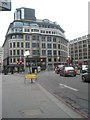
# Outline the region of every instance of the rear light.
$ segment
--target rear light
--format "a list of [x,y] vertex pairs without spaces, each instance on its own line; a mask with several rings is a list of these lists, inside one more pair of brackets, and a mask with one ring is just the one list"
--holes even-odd
[[65,70],[66,74],[68,71],[69,70]]

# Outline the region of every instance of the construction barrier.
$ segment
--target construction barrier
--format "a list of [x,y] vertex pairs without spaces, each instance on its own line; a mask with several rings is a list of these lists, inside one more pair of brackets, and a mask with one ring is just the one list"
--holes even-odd
[[29,79],[31,80],[31,83],[33,83],[33,79],[37,80],[37,75],[33,73],[31,74],[25,74],[24,78],[25,76],[24,83],[26,83],[26,80]]

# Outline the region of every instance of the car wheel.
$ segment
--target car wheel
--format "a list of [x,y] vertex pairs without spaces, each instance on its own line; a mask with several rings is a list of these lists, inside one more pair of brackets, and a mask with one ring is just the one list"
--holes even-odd
[[85,76],[82,76],[82,81],[85,82],[86,80]]

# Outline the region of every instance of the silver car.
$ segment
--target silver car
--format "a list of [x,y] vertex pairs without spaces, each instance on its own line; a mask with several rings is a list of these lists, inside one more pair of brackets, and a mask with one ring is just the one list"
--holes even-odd
[[76,76],[76,72],[74,68],[75,67],[70,67],[72,66],[68,67],[63,67],[60,72],[60,76]]
[[90,82],[90,72],[88,70],[85,74],[84,72],[81,77],[82,77],[82,81],[85,82]]

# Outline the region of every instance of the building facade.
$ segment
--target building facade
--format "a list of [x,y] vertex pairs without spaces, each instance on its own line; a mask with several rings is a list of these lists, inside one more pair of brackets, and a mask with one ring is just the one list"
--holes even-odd
[[77,65],[82,64],[88,64],[88,59],[90,59],[90,34],[83,36],[76,39],[70,41],[69,44],[69,53],[71,58],[73,58],[73,64],[77,64],[75,65],[79,64]]
[[[14,14],[14,20],[9,26],[8,30],[6,34],[5,40],[3,45],[4,51],[4,67],[8,65],[12,65],[17,66],[17,60],[20,64],[20,61],[22,61],[22,67],[23,65],[24,69],[27,64],[32,65],[41,66],[42,69],[54,69],[55,65],[60,64],[65,64],[66,62],[66,58],[68,55],[68,39],[67,41],[64,32],[65,32],[57,23],[53,22],[52,22],[47,19],[42,20],[36,19],[35,15],[35,11],[34,9],[24,8],[19,8],[18,10],[17,8]],[[29,51],[30,55],[26,57],[24,55],[25,51]]]
[[2,72],[3,68],[3,49],[4,48],[0,47],[0,74]]

